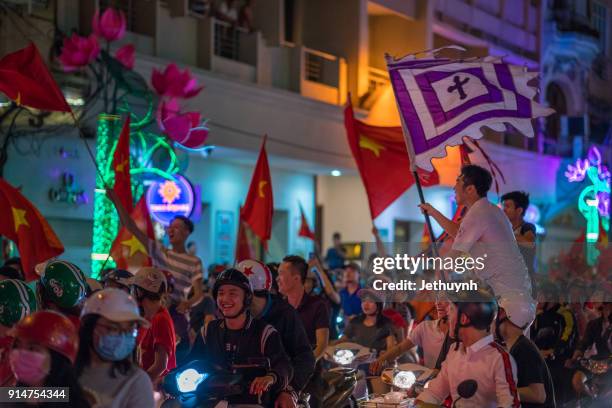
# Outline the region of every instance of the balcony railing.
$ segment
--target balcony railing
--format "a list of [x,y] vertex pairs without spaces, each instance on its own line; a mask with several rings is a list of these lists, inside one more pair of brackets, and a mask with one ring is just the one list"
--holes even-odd
[[340,104],[344,103],[347,91],[346,78],[347,66],[344,59],[333,55],[301,46],[292,49],[299,61],[296,67],[299,69],[299,84],[295,84],[294,88],[304,96],[334,104]]
[[388,73],[386,70],[379,69],[372,67],[368,67],[368,91],[359,99],[359,106],[364,109],[368,110],[371,108],[381,95],[383,91],[390,83]]

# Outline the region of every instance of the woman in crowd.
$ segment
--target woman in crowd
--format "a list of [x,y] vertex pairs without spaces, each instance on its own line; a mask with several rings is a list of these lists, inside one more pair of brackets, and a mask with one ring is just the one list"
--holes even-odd
[[[86,398],[78,382],[73,366],[76,357],[78,346],[78,340],[77,329],[68,318],[56,312],[50,311],[38,311],[26,317],[14,326],[9,334],[15,339],[13,347],[9,355],[11,368],[17,381],[17,387],[67,387],[69,391],[69,402],[45,403],[36,403],[26,406],[89,408],[94,401],[90,398]],[[20,404],[15,406],[24,406]]]
[[119,289],[107,288],[96,293],[86,301],[81,315],[80,346],[75,367],[81,386],[96,397],[97,407],[118,408],[154,408],[153,388],[148,375],[134,363],[134,354],[138,325],[148,327],[149,323],[140,316],[138,307],[133,297]]

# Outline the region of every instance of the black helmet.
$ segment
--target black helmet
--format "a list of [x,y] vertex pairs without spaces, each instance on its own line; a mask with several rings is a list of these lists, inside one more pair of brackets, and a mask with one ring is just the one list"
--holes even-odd
[[[497,302],[493,294],[488,290],[481,287],[476,291],[466,291],[457,293],[452,295],[452,301],[456,306],[458,310],[457,315],[457,319],[454,336],[458,341],[458,332],[460,327],[473,327],[479,330],[489,330],[496,317],[498,309]],[[469,323],[462,325],[460,321],[461,314],[465,314],[469,319]]]
[[225,270],[220,274],[218,276],[213,287],[213,297],[216,302],[219,289],[225,285],[231,285],[236,286],[244,290],[245,293],[244,308],[250,307],[253,295],[253,290],[249,279],[240,271],[234,268],[230,268]]

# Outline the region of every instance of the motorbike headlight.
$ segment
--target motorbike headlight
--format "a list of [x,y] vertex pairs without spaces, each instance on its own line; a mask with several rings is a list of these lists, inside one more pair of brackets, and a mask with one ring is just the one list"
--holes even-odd
[[197,386],[209,376],[205,373],[199,373],[196,369],[190,368],[183,371],[176,376],[177,387],[180,393],[185,393],[192,392],[196,390]]
[[333,358],[335,362],[342,365],[346,365],[352,363],[355,357],[355,355],[352,350],[344,349],[340,349],[335,351]]
[[400,371],[395,374],[393,381],[393,386],[403,389],[408,389],[412,387],[416,381],[416,377],[414,373],[410,371]]

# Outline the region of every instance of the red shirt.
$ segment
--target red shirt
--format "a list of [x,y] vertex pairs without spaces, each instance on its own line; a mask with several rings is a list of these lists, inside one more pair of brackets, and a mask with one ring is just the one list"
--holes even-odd
[[0,387],[4,387],[13,386],[15,383],[15,379],[9,363],[9,359],[8,354],[12,348],[13,338],[8,336],[0,337]]
[[168,364],[162,375],[163,376],[176,367],[176,359],[175,355],[176,343],[174,328],[172,320],[170,315],[165,307],[161,307],[151,320],[151,326],[139,335],[140,355],[140,366],[146,371],[153,365],[155,358],[155,345],[161,345],[168,353]]

